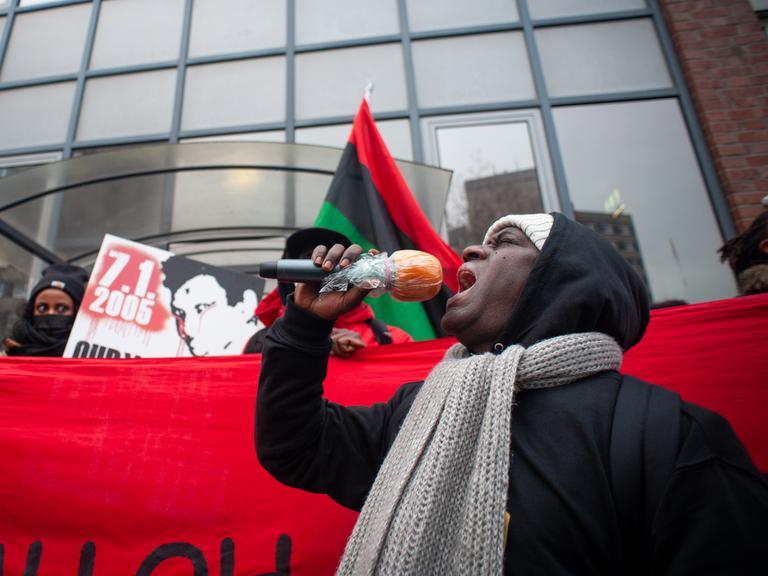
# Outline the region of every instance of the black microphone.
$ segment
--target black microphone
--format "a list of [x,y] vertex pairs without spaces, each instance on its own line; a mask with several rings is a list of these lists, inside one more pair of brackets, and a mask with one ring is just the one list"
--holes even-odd
[[311,282],[320,283],[329,275],[340,270],[339,265],[330,271],[326,271],[319,266],[315,265],[312,260],[308,259],[280,259],[282,260],[262,262],[259,266],[259,276],[263,278],[277,279],[280,282]]

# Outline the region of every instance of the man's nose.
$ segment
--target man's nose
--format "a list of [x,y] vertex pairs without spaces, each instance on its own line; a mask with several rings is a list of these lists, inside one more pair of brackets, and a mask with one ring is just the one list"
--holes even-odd
[[465,248],[462,253],[462,257],[464,261],[469,261],[473,260],[484,259],[486,255],[483,245],[472,245]]

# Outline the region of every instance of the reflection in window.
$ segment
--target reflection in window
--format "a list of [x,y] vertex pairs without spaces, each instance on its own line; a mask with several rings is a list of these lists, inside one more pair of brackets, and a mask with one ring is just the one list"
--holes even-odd
[[506,33],[467,36],[416,42],[412,43],[418,101],[421,107],[436,107],[463,104],[472,104],[498,101],[531,99],[536,97],[526,49],[521,32]]
[[451,246],[460,253],[465,246],[479,242],[490,224],[502,214],[541,212],[543,208],[536,163],[531,145],[531,135],[527,122],[505,122],[507,123],[448,126],[437,128],[437,143],[440,166],[454,171],[446,209],[446,221]]
[[564,17],[604,13],[647,8],[646,0],[528,0],[528,6],[532,18],[538,19]]
[[[377,121],[376,125],[392,156],[400,159],[413,160],[410,127],[408,120],[391,120],[389,121]],[[329,146],[341,148],[345,147],[348,141],[352,125],[352,123],[345,124],[297,129],[295,135],[296,143]]]
[[260,226],[270,228],[285,226],[307,227],[312,225],[331,181],[331,175],[306,174],[294,172],[272,171],[253,169],[231,169],[227,170],[213,170],[177,173],[176,177],[172,216],[172,230],[218,227],[255,227]]
[[185,0],[108,0],[101,3],[98,25],[90,65],[92,69],[133,65],[174,60],[178,59],[180,51],[181,30]]
[[176,79],[176,69],[170,69],[136,74],[122,75],[91,79],[87,81],[84,96],[77,135],[78,140],[86,140],[163,133],[170,130]]
[[[729,270],[718,261],[716,250],[723,243],[677,102],[673,99],[643,102],[555,108],[555,121],[569,188],[578,220],[595,224],[595,228],[615,242],[624,241],[636,251],[636,257],[628,257],[647,279],[654,301],[681,299],[691,303],[733,296],[737,291]],[[624,228],[631,232],[628,236],[621,233]]]
[[29,291],[39,278],[41,272],[48,264],[33,256],[6,238],[0,236],[0,332],[4,336],[10,334],[13,324],[19,317],[17,313],[24,305]]
[[286,0],[195,0],[194,5],[189,50],[189,57],[195,57],[281,47],[285,45],[286,33]]
[[168,218],[166,206],[168,190],[172,190],[173,176],[160,175],[128,178],[80,186],[33,201],[3,212],[3,218],[23,232],[66,259],[72,258],[98,249],[106,233],[128,238],[136,238],[164,231],[163,223]]
[[296,56],[296,116],[301,119],[335,116],[351,116],[356,113],[367,84],[373,81],[375,90],[371,103],[373,112],[404,110],[407,106],[403,57],[400,44],[386,44],[384,45],[300,54]]
[[285,94],[286,86],[284,57],[276,57],[194,66],[187,69],[182,122],[183,129],[188,130],[285,121]]
[[397,0],[302,0],[296,3],[296,42],[300,45],[395,34],[399,31]]
[[[239,272],[254,275],[258,272],[258,266],[260,262],[280,259],[284,250],[285,239],[282,233],[273,232],[273,236],[259,237],[260,232],[254,232],[254,238],[246,240],[224,240],[217,242],[174,242],[169,244],[168,250],[177,255],[182,255],[206,264],[233,269]],[[262,294],[267,294],[277,286],[276,280],[267,280],[264,285],[270,287],[263,289]]]
[[[80,69],[91,10],[91,4],[85,4],[54,9],[18,14],[15,19],[7,53],[4,60],[0,80],[4,82],[32,78],[73,73]],[[0,21],[0,34],[3,27]]]
[[65,140],[75,89],[75,82],[68,82],[26,88],[0,91],[0,147],[5,149],[59,143]]
[[555,27],[537,30],[536,34],[547,86],[550,96],[569,96],[671,87],[671,81],[652,21],[648,19]]
[[464,0],[407,0],[407,10],[410,30],[415,32],[449,28],[467,27],[508,22],[516,22],[519,18],[516,3],[508,0],[475,0],[471,2]]

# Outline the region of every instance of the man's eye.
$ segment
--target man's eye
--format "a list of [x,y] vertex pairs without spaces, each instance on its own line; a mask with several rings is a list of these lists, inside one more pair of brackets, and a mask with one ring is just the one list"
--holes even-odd
[[213,303],[200,303],[195,305],[195,309],[197,313],[201,313],[206,310],[212,306],[213,306]]
[[46,312],[48,308],[47,305],[43,304],[41,304],[36,307],[36,311],[41,314]]
[[65,305],[58,305],[56,308],[56,312],[59,314],[63,314],[69,311],[68,307]]

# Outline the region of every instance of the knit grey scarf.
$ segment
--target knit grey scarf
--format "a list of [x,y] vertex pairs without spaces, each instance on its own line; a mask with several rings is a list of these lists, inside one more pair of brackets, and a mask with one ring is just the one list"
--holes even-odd
[[600,332],[555,337],[529,347],[511,346],[500,354],[470,355],[463,345],[454,345],[430,374],[419,392],[379,472],[348,542],[337,574],[355,576],[370,574],[395,575],[417,574],[498,575],[503,572],[504,522],[509,481],[511,416],[516,390],[559,386],[598,372],[619,368],[623,352],[614,340]]

